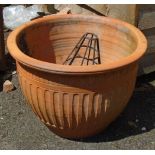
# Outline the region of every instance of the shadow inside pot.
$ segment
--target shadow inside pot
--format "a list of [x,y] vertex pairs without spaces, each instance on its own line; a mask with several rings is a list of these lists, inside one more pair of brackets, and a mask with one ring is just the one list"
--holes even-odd
[[128,105],[122,114],[105,130],[101,133],[95,136],[87,138],[81,139],[76,140],[76,141],[91,142],[103,142],[101,141],[108,142],[117,140],[134,135],[143,134],[141,133],[147,132],[155,128],[155,88],[152,83],[154,79],[154,86],[155,84],[155,72],[152,72],[152,73],[142,76],[137,79],[136,87],[131,99],[130,100]]

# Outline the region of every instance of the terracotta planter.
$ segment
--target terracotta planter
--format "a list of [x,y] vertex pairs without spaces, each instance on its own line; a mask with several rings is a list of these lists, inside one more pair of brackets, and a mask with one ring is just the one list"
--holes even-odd
[[[127,23],[114,19],[106,17],[75,15],[55,15],[41,18],[27,23],[21,26],[11,33],[8,38],[7,43],[10,53],[16,60],[17,64],[17,68],[20,84],[23,92],[34,113],[39,117],[41,121],[55,133],[63,137],[75,138],[91,136],[100,132],[112,122],[122,111],[131,97],[135,84],[136,77],[139,58],[144,54],[147,44],[146,40],[142,33],[135,27]],[[91,32],[97,34],[100,42],[101,58],[102,64],[98,65],[80,66],[75,66],[61,65],[71,51],[81,36],[87,32]]]

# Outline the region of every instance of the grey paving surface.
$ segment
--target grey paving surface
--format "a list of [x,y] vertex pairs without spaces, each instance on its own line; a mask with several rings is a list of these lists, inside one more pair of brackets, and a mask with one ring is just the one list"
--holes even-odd
[[[27,104],[21,92],[17,78],[17,74],[12,77],[12,81],[15,85],[17,89],[7,94],[0,91],[0,149],[63,149],[155,149],[155,88],[149,84],[146,80],[139,84],[138,84],[136,89],[127,107],[118,119],[114,122],[102,133],[96,136],[89,138],[85,139],[81,139],[77,141],[65,139],[58,136],[54,134],[45,127],[32,112],[30,108]],[[142,131],[143,128],[145,130],[146,127],[146,131]],[[1,80],[2,83],[2,77]]]

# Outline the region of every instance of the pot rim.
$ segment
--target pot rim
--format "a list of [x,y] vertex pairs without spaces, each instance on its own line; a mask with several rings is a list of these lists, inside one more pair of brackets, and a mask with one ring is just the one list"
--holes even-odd
[[[110,17],[92,16],[84,15],[71,14],[67,15],[51,15],[28,22],[22,25],[17,28],[12,32],[10,34],[7,40],[7,45],[9,52],[16,60],[17,61],[29,67],[42,71],[51,73],[62,74],[94,74],[106,72],[110,70],[114,70],[132,63],[136,62],[139,58],[143,56],[146,50],[147,46],[147,41],[145,37],[141,31],[139,29],[132,25],[126,22],[116,19]],[[137,46],[134,52],[128,56],[121,59],[112,63],[95,65],[81,66],[73,66],[57,64],[47,62],[36,59],[29,56],[23,53],[19,48],[17,44],[18,37],[24,29],[34,24],[40,23],[47,22],[50,20],[55,20],[60,19],[58,20],[65,19],[74,19],[76,18],[84,19],[87,18],[97,20],[102,23],[104,22],[102,21],[109,23],[113,23],[116,25],[124,26],[125,27],[134,33],[137,39]]]

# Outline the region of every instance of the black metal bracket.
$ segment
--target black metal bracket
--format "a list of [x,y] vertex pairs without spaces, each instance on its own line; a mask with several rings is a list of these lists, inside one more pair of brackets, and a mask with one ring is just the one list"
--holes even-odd
[[64,62],[63,64],[66,65],[72,65],[75,61],[77,59],[81,59],[81,61],[78,61],[79,65],[88,65],[92,64],[93,65],[97,64],[101,64],[100,56],[99,41],[99,40],[96,34],[92,33],[85,33],[81,38],[77,44],[67,58]]

